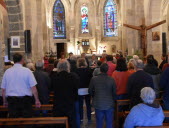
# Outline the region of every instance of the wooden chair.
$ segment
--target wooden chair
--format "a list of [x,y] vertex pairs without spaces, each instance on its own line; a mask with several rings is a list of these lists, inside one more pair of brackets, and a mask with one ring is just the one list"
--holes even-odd
[[2,126],[7,125],[7,126],[10,125],[31,125],[36,124],[40,125],[49,124],[65,124],[66,126],[66,128],[69,128],[68,119],[68,117],[47,117],[41,118],[42,117],[38,118],[12,118],[0,119],[0,126],[4,125]]

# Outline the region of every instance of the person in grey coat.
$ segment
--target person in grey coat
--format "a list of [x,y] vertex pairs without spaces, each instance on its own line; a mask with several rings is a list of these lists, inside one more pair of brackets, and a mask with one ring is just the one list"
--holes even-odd
[[115,82],[113,78],[108,76],[107,73],[108,69],[108,65],[105,63],[103,64],[102,64],[100,68],[101,74],[95,77],[93,77],[90,83],[89,89],[89,93],[93,98],[93,107],[95,108],[96,118],[96,128],[103,128],[103,125],[104,119],[105,117],[106,124],[106,128],[112,128],[113,126],[113,116],[114,106],[114,102],[116,95],[116,87]]

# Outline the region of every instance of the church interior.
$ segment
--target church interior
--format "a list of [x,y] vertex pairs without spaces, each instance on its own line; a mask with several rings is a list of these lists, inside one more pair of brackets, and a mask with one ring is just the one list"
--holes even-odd
[[[63,54],[65,58],[68,58],[70,53],[71,53],[79,58],[83,52],[89,58],[91,58],[93,54],[99,58],[104,54],[116,56],[118,54],[122,54],[128,56],[129,58],[136,54],[142,59],[151,53],[160,65],[161,61],[161,57],[163,54],[168,55],[169,51],[169,0],[0,0],[0,84],[5,72],[4,68],[5,62],[13,61],[12,56],[16,53],[22,54],[26,60],[30,60],[35,63],[36,61],[51,57],[61,59]],[[116,128],[121,127],[116,124]],[[0,111],[3,109],[0,105]],[[96,126],[92,124],[91,128]],[[119,120],[115,123],[119,122]]]

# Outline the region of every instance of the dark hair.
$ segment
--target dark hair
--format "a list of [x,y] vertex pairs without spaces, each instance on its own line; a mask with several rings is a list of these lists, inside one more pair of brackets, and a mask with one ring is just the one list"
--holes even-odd
[[128,70],[127,65],[125,58],[119,58],[118,60],[117,58],[117,63],[116,70],[119,71],[127,71]]
[[113,56],[111,55],[107,55],[106,58],[107,61],[113,61]]
[[100,71],[103,73],[107,73],[109,67],[108,64],[104,63],[100,66]]
[[167,57],[167,55],[166,54],[162,54],[162,57]]
[[55,60],[54,63],[54,67],[57,68],[57,65],[59,61],[57,60]]
[[150,64],[158,67],[158,63],[157,60],[155,60],[153,55],[148,55],[147,58],[147,64]]
[[15,63],[22,62],[20,61],[24,58],[23,57],[20,53],[16,53],[13,55],[13,59],[14,63]]
[[98,67],[100,67],[102,63],[102,61],[98,61],[97,64]]
[[48,64],[54,64],[54,58],[50,57],[52,58],[49,58],[48,62],[50,63]]

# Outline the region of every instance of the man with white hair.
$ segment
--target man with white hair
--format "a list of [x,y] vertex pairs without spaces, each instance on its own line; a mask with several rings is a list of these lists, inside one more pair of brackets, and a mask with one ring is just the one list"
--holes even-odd
[[156,97],[155,95],[155,91],[151,88],[149,87],[145,87],[141,90],[141,94],[140,96],[143,102],[133,107],[130,112],[126,119],[124,124],[124,128],[132,128],[140,126],[161,126],[163,123],[164,118],[164,114],[162,109],[160,105],[159,104],[155,104],[154,101]]
[[[49,75],[44,70],[43,72],[44,62],[43,64],[42,60],[38,60],[36,63],[35,67],[36,67],[35,73],[34,71],[33,73],[37,82],[37,89],[39,96],[40,102],[43,104],[49,104],[49,92],[50,94],[49,90],[51,86],[51,83]],[[43,115],[46,116],[47,112],[45,111],[43,111]]]
[[131,101],[131,105],[130,103],[131,107],[132,107],[142,102],[141,98],[140,97],[140,92],[142,88],[146,87],[150,87],[154,88],[153,81],[152,77],[150,75],[143,71],[144,66],[143,61],[139,59],[139,60],[136,61],[136,72],[129,77],[127,85],[127,90],[129,98]]
[[54,89],[54,103],[53,112],[54,116],[59,117],[67,116],[69,120],[70,128],[77,128],[76,122],[76,118],[75,103],[77,101],[78,97],[78,86],[79,80],[77,76],[75,74],[71,73],[70,72],[70,65],[68,61],[64,59],[63,59],[61,60],[60,60],[57,66],[58,71],[57,69],[58,74],[53,77],[52,80],[52,86]]

